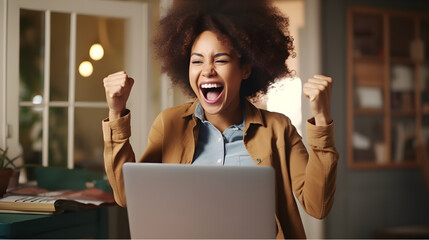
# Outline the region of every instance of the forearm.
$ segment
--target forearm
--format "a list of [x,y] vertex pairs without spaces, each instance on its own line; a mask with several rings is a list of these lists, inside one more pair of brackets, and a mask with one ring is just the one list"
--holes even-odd
[[109,121],[114,121],[121,118],[122,117],[124,117],[127,113],[128,115],[129,110],[128,109],[124,109],[120,111],[116,111],[111,109],[109,109]]

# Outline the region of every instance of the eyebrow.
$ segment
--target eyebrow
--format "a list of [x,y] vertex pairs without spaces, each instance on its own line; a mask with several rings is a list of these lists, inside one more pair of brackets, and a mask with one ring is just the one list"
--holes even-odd
[[[214,58],[222,56],[226,56],[231,57],[231,55],[227,53],[218,53],[214,55]],[[196,55],[194,56],[204,57],[202,54],[198,53],[192,53],[191,56],[192,56]]]

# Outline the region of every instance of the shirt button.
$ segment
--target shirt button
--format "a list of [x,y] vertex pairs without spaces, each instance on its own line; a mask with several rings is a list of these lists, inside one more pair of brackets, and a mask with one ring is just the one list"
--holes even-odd
[[218,159],[217,162],[218,163],[222,163],[222,159]]
[[221,142],[222,138],[220,136],[218,139],[218,142]]

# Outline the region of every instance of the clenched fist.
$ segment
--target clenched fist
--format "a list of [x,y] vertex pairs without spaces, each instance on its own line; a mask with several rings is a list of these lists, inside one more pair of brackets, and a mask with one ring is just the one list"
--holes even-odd
[[111,121],[120,118],[122,113],[126,110],[126,103],[130,94],[132,87],[134,83],[134,79],[130,78],[124,71],[121,71],[116,73],[111,74],[103,79],[104,86],[106,95],[106,99],[109,107],[109,120]]
[[315,119],[315,125],[328,125],[332,121],[331,110],[331,94],[333,82],[333,78],[321,75],[315,75],[307,81],[303,86],[303,93],[310,101],[310,107],[313,115]]

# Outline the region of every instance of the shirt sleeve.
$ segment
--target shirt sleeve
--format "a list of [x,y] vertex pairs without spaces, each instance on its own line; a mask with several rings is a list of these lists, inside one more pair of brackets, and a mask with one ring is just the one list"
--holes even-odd
[[329,212],[333,204],[336,186],[337,164],[339,156],[335,147],[334,134],[334,127],[333,122],[326,126],[318,126],[311,124],[311,119],[306,123],[307,135],[307,141],[310,149],[308,156],[304,145],[300,140],[293,144],[290,151],[290,159],[294,193],[305,211],[312,216],[319,219],[325,218]]
[[129,142],[129,137],[131,136],[130,119],[131,115],[129,110],[126,115],[113,121],[109,121],[108,119],[103,120],[102,124],[104,144],[104,160],[106,173],[110,184],[114,193],[115,201],[121,206],[126,207],[126,202],[123,176],[122,171],[122,167],[125,162],[135,162],[135,156],[132,148]]
[[306,122],[307,136],[307,140],[310,147],[312,147],[320,149],[335,148],[334,133],[334,125],[332,121],[329,125],[323,126],[317,126],[313,124],[312,123],[311,119],[310,119]]

